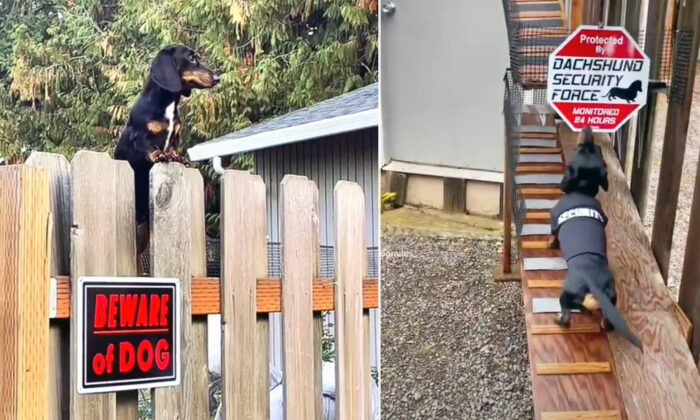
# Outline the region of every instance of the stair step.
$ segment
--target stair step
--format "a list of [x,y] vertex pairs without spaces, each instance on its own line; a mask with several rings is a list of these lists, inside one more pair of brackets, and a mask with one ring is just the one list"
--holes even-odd
[[564,195],[561,190],[557,187],[521,187],[520,190],[523,196],[527,198],[539,198],[546,197],[559,198]]
[[521,227],[520,236],[532,236],[547,235],[551,234],[551,224],[546,224],[526,223]]
[[612,370],[610,362],[577,362],[573,363],[541,363],[537,364],[535,369],[537,374],[542,375],[558,375],[581,374],[604,373],[610,373]]
[[517,131],[521,133],[539,133],[556,134],[557,132],[556,127],[552,126],[527,125],[522,125],[517,128]]
[[525,271],[544,270],[550,271],[557,270],[566,270],[567,268],[566,260],[560,257],[527,257],[523,259],[523,267]]
[[540,240],[523,240],[521,245],[523,250],[542,249],[548,249],[548,241]]
[[599,411],[580,411],[558,412],[541,412],[541,420],[621,420],[621,415],[619,410],[601,410]]
[[549,184],[556,185],[560,184],[564,174],[550,174],[544,173],[542,174],[536,174],[516,175],[515,178],[516,184],[521,185],[529,185],[527,184],[538,185]]
[[537,289],[540,288],[544,288],[559,289],[563,288],[563,280],[541,279],[534,279],[532,280],[528,280],[527,284],[529,288]]
[[552,174],[561,174],[563,170],[561,164],[527,164],[523,165],[516,166],[516,173],[519,174],[547,173]]
[[561,6],[558,1],[540,1],[538,2],[534,2],[518,3],[514,4],[512,10],[518,12],[536,12],[555,11],[559,13],[560,17],[562,12]]
[[548,210],[555,206],[558,200],[539,199],[525,199],[525,206],[527,210],[535,210],[546,209]]
[[519,147],[541,147],[556,148],[556,140],[549,139],[529,138],[519,140]]
[[562,156],[559,154],[520,154],[518,161],[520,163],[562,163]]
[[562,334],[596,333],[600,333],[600,325],[596,323],[583,323],[579,324],[572,324],[568,328],[553,324],[531,325],[531,333],[535,335]]
[[521,155],[526,154],[561,154],[561,148],[557,147],[550,148],[542,147],[522,147],[518,150]]
[[520,11],[514,12],[514,16],[518,19],[562,19],[562,10],[529,10],[527,11]]

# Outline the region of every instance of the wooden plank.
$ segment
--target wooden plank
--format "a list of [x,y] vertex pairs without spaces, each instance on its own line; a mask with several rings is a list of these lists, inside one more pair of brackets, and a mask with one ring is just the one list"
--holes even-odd
[[288,175],[282,179],[280,197],[282,246],[284,250],[284,264],[282,286],[283,350],[285,418],[294,419],[316,419],[316,399],[309,389],[315,389],[316,370],[314,352],[313,304],[311,279],[315,270],[314,249],[317,242],[314,218],[318,218],[317,191],[314,184],[305,177]]
[[256,278],[267,274],[266,223],[266,198],[265,185],[260,177],[244,171],[226,171],[222,178],[221,207],[222,292],[225,297],[221,302],[222,324],[222,390],[223,412],[226,420],[245,418],[264,419],[269,418],[267,329],[259,327],[255,309],[256,295]]
[[564,195],[559,188],[552,187],[522,187],[520,189],[522,194],[528,198],[558,198]]
[[466,208],[466,182],[464,179],[452,178],[445,178],[443,182],[443,211],[452,212],[464,213]]
[[610,362],[575,362],[573,363],[540,363],[536,364],[536,373],[540,375],[562,375],[581,374],[604,373],[608,373],[612,371]]
[[194,305],[194,278],[206,275],[206,245],[205,222],[204,181],[198,169],[185,169],[185,180],[189,186],[190,196],[189,200],[190,206],[190,225],[191,239],[190,274],[193,278],[191,293],[192,293],[192,336],[190,358],[189,362],[192,366],[191,389],[192,420],[209,420],[209,373],[207,369],[207,321],[206,317],[195,316]]
[[369,377],[365,369],[365,347],[363,317],[362,284],[365,254],[364,221],[364,197],[361,187],[355,183],[340,181],[334,187],[336,275],[335,299],[338,304],[335,311],[336,367],[336,412],[339,420],[350,419],[368,419],[369,407]]
[[518,150],[520,154],[561,154],[561,148],[557,147],[550,148],[544,147],[522,147]]
[[622,418],[619,410],[604,410],[602,411],[581,411],[559,412],[542,412],[541,420],[619,420]]
[[536,324],[531,326],[531,333],[535,335],[546,334],[568,334],[591,333],[600,333],[600,325],[595,323],[583,323],[579,324],[572,324],[567,329],[556,324]]
[[555,280],[545,279],[543,280],[529,280],[526,285],[530,288],[548,288],[561,289],[563,286],[563,280]]
[[[614,333],[608,335],[620,386],[629,418],[659,418],[694,419],[700,411],[700,377],[686,343],[685,338],[673,312],[673,302],[667,291],[630,193],[625,176],[614,153],[609,136],[596,136],[596,141],[601,147],[608,171],[609,191],[599,193],[598,198],[610,220],[606,228],[609,266],[615,278],[618,301],[616,305],[627,319],[631,329],[636,332],[644,342],[645,350],[642,354],[618,334]],[[576,147],[577,135],[562,127],[560,137],[564,151],[568,154]]]
[[195,371],[191,361],[193,356],[191,303],[191,277],[190,273],[191,241],[191,210],[189,185],[185,178],[185,171],[183,165],[175,163],[158,163],[150,170],[151,239],[150,243],[151,269],[153,277],[171,277],[180,279],[181,302],[179,307],[181,330],[180,336],[181,374],[181,385],[177,387],[155,388],[152,393],[152,413],[155,420],[180,418],[187,419],[194,418],[192,402]]
[[[26,162],[27,166],[43,168],[47,170],[49,181],[49,196],[52,218],[52,245],[50,258],[51,262],[50,276],[65,275],[70,274],[70,261],[71,193],[70,164],[63,155],[40,152],[32,152]],[[65,366],[69,366],[69,346],[70,338],[68,324],[64,321],[54,320],[50,323],[48,351],[49,355],[49,419],[56,420],[69,417],[69,376]],[[68,306],[66,306],[66,319],[68,316]],[[64,297],[69,298],[69,290]]]
[[516,168],[516,173],[520,174],[527,173],[551,173],[558,174],[563,173],[563,169],[561,164],[519,164]]
[[49,343],[49,325],[44,314],[48,312],[48,276],[50,264],[50,233],[49,178],[46,170],[14,165],[0,168],[0,238],[0,298],[0,305],[3,311],[0,320],[0,332],[3,338],[0,344],[0,351],[3,361],[0,365],[0,376],[3,380],[0,395],[3,400],[2,413],[4,418],[47,419],[49,412],[49,392],[48,379],[49,355],[46,349]]
[[[116,276],[133,277],[137,275],[136,244],[135,232],[136,234],[135,212],[134,173],[128,162],[116,160],[113,163],[115,174],[114,178],[115,184],[114,188],[117,195],[114,197],[116,222],[116,233],[115,256],[117,260],[116,269]],[[138,390],[116,392],[116,415],[119,420],[138,420]]]
[[[658,184],[664,188],[658,188],[652,233],[652,247],[663,277],[667,279],[673,239],[673,235],[683,163],[688,133],[698,55],[700,44],[700,4],[696,1],[679,4],[677,25],[679,41],[674,49],[674,69],[671,82],[661,163]],[[657,47],[660,51],[663,35],[660,30],[664,22],[657,18],[659,37]],[[659,6],[656,14],[663,16],[664,8]],[[694,243],[688,243],[692,248]]]
[[[86,151],[78,151],[71,161],[72,226],[71,237],[71,282],[77,285],[77,279],[82,276],[114,276],[117,272],[116,243],[116,222],[117,218],[115,199],[95,199],[99,197],[116,197],[117,175],[112,159],[105,153]],[[75,420],[90,420],[95,419],[116,420],[116,398],[114,393],[78,395],[77,390],[77,380],[75,364],[77,359],[77,323],[76,305],[72,305],[70,321],[70,419]],[[76,301],[78,288],[71,288],[71,300]]]

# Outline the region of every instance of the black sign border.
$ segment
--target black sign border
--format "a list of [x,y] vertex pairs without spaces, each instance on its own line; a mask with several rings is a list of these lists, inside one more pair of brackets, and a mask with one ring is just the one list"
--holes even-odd
[[[178,386],[181,381],[181,324],[180,311],[181,297],[180,280],[176,278],[124,277],[85,277],[78,278],[78,304],[76,312],[78,332],[76,336],[76,342],[72,343],[76,348],[77,390],[78,394],[91,394],[159,387]],[[136,381],[132,380],[128,382],[116,380],[102,386],[89,386],[84,370],[87,362],[83,360],[86,341],[86,332],[84,310],[85,306],[86,286],[103,286],[130,287],[139,286],[173,287],[174,298],[173,302],[173,328],[175,336],[175,347],[176,353],[173,368],[173,375]]]

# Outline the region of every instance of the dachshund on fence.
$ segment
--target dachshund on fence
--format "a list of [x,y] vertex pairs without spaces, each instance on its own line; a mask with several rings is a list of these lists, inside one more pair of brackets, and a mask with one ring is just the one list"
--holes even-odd
[[128,121],[115,149],[115,159],[128,161],[134,172],[137,236],[137,245],[139,255],[145,250],[149,239],[149,171],[156,162],[178,162],[189,165],[178,151],[181,127],[181,121],[178,114],[178,106],[182,96],[188,97],[193,89],[210,89],[219,83],[219,76],[200,62],[200,57],[194,50],[182,45],[173,45],[165,48],[158,53],[151,66],[150,73],[143,90],[130,113]]
[[618,98],[624,100],[628,103],[630,103],[635,100],[638,93],[642,92],[642,82],[638,80],[631,83],[631,85],[627,88],[614,87],[609,90],[608,94],[604,95],[603,98],[607,98],[611,100],[618,99]]
[[602,325],[607,330],[617,329],[620,333],[638,348],[642,349],[642,342],[629,328],[626,321],[615,307],[616,297],[614,278],[607,263],[605,228],[608,220],[596,196],[600,187],[607,191],[608,183],[606,166],[599,146],[595,145],[591,128],[586,125],[579,138],[579,145],[571,162],[567,167],[560,187],[565,194],[551,210],[552,236],[550,248],[560,247],[562,255],[567,261],[568,271],[560,297],[561,313],[554,319],[557,324],[564,327],[569,327],[571,310],[575,309],[591,311],[601,308],[603,314]]

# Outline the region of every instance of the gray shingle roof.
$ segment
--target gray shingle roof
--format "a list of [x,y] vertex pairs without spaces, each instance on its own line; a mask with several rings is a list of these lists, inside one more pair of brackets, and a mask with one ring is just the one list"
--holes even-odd
[[209,144],[221,141],[239,139],[261,133],[318,121],[340,116],[347,115],[378,108],[378,82],[321,102],[314,105],[291,112],[287,114],[266,120],[237,131],[209,141],[202,144]]

